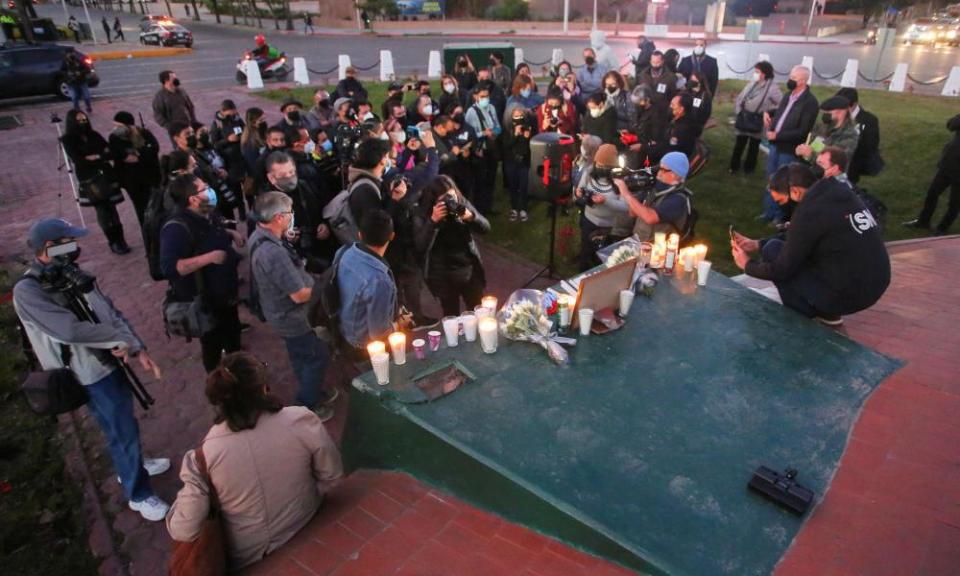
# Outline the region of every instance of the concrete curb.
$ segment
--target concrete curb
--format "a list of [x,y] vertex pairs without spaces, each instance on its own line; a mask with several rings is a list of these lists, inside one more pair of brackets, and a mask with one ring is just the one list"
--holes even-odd
[[96,61],[119,60],[133,58],[142,58],[165,57],[192,54],[193,48],[178,47],[176,48],[136,49],[137,50],[93,52],[86,54]]

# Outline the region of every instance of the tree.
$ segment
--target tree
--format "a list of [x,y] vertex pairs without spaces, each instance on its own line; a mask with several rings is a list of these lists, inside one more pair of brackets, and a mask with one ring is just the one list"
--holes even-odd
[[381,15],[385,17],[399,16],[400,10],[396,3],[396,0],[367,0],[359,4],[360,9],[366,11],[371,15]]
[[193,12],[192,19],[195,21],[200,21],[200,19],[199,12],[197,7],[196,0],[190,0],[190,2],[192,6]]

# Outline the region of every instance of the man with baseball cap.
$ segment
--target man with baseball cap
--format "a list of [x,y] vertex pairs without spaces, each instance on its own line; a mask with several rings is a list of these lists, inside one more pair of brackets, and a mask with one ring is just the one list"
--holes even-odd
[[693,193],[685,187],[684,183],[689,171],[689,160],[685,154],[676,151],[665,154],[660,160],[654,189],[648,192],[642,203],[631,194],[623,180],[618,179],[614,181],[629,206],[631,214],[636,217],[634,232],[641,241],[651,241],[656,232],[678,233],[682,242],[693,235],[694,213],[692,203]]
[[[77,271],[65,275],[64,270],[74,268],[81,251],[75,240],[87,236],[88,230],[73,226],[65,220],[49,218],[35,222],[28,231],[27,244],[34,252],[35,258],[21,280],[16,283],[13,292],[14,307],[38,362],[43,370],[69,369],[88,394],[88,408],[100,425],[106,437],[113,462],[130,507],[148,520],[157,521],[164,519],[169,506],[154,494],[148,477],[166,471],[170,465],[169,459],[143,459],[138,426],[133,414],[132,395],[126,376],[116,363],[116,358],[125,363],[135,357],[143,369],[152,372],[159,380],[160,370],[147,353],[143,343],[127,320],[100,291],[91,277]],[[70,308],[75,299],[82,299],[98,319],[98,323],[79,318]],[[89,278],[89,282],[77,282],[78,276]]]

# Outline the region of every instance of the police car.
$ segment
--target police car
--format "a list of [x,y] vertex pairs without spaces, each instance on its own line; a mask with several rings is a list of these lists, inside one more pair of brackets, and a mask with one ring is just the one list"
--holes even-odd
[[140,44],[155,44],[161,46],[183,45],[189,48],[192,47],[193,41],[192,33],[184,27],[169,21],[158,21],[150,25],[148,29],[140,33]]

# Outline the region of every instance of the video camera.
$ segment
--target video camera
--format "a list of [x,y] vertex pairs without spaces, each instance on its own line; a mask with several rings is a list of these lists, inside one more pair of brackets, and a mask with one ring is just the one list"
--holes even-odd
[[76,265],[75,260],[80,255],[80,250],[75,240],[49,246],[45,251],[52,261],[43,267],[39,280],[46,290],[61,292],[73,291],[84,294],[90,293],[94,289],[96,277],[84,271]]
[[338,155],[343,163],[351,163],[353,159],[357,145],[363,137],[363,127],[352,121],[338,125],[334,139],[334,144]]
[[611,178],[623,180],[632,194],[642,201],[648,191],[654,189],[656,182],[656,173],[659,167],[631,168],[628,164],[627,159],[625,155],[620,155],[618,159],[618,167],[611,169]]

